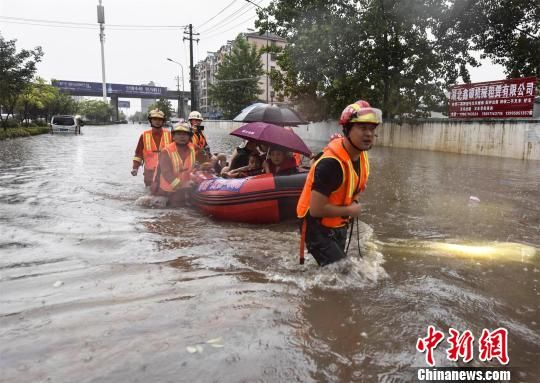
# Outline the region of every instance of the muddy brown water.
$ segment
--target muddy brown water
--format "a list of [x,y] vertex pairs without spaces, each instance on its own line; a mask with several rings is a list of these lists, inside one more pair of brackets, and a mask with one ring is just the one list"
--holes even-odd
[[[0,382],[413,382],[417,367],[425,367],[425,355],[416,351],[415,344],[431,324],[448,335],[448,327],[471,331],[477,340],[483,329],[507,328],[512,381],[540,382],[539,287],[540,169],[539,162],[374,147],[370,153],[372,174],[363,201],[365,209],[360,226],[362,260],[353,241],[349,260],[320,270],[308,254],[304,267],[296,262],[299,239],[296,221],[264,226],[218,222],[189,209],[148,209],[135,203],[145,192],[141,178],[129,175],[134,146],[144,125],[85,127],[81,136],[46,135],[0,142]],[[227,151],[240,142],[223,131],[207,131],[213,151]],[[436,366],[454,366],[445,356],[446,345],[435,349]],[[483,366],[475,349],[474,360],[467,366]],[[311,147],[321,147],[321,142],[310,142]]]

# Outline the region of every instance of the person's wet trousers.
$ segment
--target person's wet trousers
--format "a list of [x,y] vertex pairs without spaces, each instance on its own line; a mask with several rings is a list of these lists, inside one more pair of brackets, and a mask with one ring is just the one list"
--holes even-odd
[[306,238],[306,246],[308,250],[312,255],[320,266],[324,266],[340,260],[346,257],[345,249],[347,237],[347,226],[332,229],[322,226],[318,220],[308,215],[307,219]]

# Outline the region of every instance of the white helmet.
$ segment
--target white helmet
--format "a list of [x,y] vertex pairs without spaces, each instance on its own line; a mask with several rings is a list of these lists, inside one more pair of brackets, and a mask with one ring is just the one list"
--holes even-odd
[[203,119],[201,113],[197,111],[193,111],[189,113],[188,120],[192,120],[193,119],[203,121]]

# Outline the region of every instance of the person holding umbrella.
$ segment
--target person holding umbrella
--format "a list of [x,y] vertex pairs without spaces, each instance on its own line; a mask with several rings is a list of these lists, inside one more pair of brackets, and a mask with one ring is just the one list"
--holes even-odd
[[297,206],[297,217],[302,219],[300,253],[300,263],[304,264],[304,244],[320,266],[324,266],[340,260],[346,257],[345,245],[349,220],[359,216],[361,212],[361,205],[358,200],[359,194],[365,190],[369,174],[369,161],[367,151],[372,147],[375,135],[374,131],[381,122],[379,109],[372,108],[368,102],[360,100],[349,105],[343,110],[339,122],[343,129],[344,137],[332,140],[324,150],[322,155],[311,168],[307,178]]

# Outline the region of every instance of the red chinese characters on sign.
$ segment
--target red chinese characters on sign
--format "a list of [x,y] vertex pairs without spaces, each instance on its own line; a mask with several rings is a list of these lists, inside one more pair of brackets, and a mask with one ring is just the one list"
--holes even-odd
[[[488,329],[484,329],[478,343],[479,359],[483,362],[490,361],[495,358],[503,365],[508,364],[509,360],[507,343],[508,339],[508,331],[502,327],[490,332]],[[451,345],[446,350],[446,356],[449,361],[458,361],[461,357],[464,363],[468,363],[473,359],[474,353],[473,343],[475,339],[471,331],[467,330],[462,333],[450,327],[447,342]],[[428,335],[424,338],[418,338],[416,348],[419,352],[426,353],[426,361],[431,367],[435,366],[434,351],[445,337],[444,333],[438,330],[433,326],[428,326]]]
[[472,331],[466,330],[460,335],[459,331],[452,328],[449,329],[450,336],[446,341],[452,345],[447,351],[447,356],[448,360],[454,361],[458,361],[459,357],[463,357],[463,362],[467,363],[472,360],[473,356],[473,347],[474,337],[471,332]]
[[428,333],[427,337],[418,339],[416,347],[419,352],[426,352],[426,361],[429,365],[433,367],[435,363],[433,355],[433,351],[437,346],[444,338],[444,334],[441,331],[435,330],[434,326],[428,326]]
[[509,361],[507,345],[508,331],[503,328],[499,328],[490,333],[487,329],[483,330],[479,343],[480,355],[479,357],[481,361],[489,361],[496,357],[502,365],[506,365]]
[[536,85],[537,77],[529,77],[527,78],[521,78],[497,81],[466,84],[454,86],[450,89],[449,112],[449,118],[517,118],[532,117],[535,97]]

